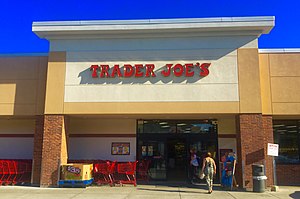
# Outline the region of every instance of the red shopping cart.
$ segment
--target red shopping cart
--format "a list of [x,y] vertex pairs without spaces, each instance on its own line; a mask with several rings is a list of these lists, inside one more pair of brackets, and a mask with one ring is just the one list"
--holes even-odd
[[29,180],[25,178],[27,177],[26,175],[29,168],[29,164],[25,162],[21,161],[17,161],[15,162],[16,168],[16,176],[15,176],[13,184],[14,183],[19,183],[24,182]]
[[32,167],[31,162],[29,162],[21,160],[0,160],[0,185],[5,184],[3,185],[14,184],[12,185],[19,183],[30,182],[31,176],[31,169]]
[[136,169],[137,161],[133,162],[123,163],[120,163],[118,164],[117,169],[119,176],[120,179],[118,181],[121,185],[124,184],[134,184],[132,185],[137,186],[135,174],[136,173]]
[[4,169],[3,160],[0,160],[0,185],[2,185],[5,174],[4,176]]
[[6,185],[10,183],[11,173],[10,174],[9,164],[7,160],[3,160],[2,162],[3,166],[3,171],[2,184]]
[[9,178],[7,179],[7,183],[10,184],[15,184],[18,182],[16,181],[19,174],[19,173],[17,169],[17,162],[14,160],[7,160],[6,163],[7,161],[9,172]]
[[142,161],[138,163],[137,171],[138,179],[141,180],[148,182],[149,181],[149,177],[148,172],[151,161],[152,160],[142,160]]
[[113,173],[114,175],[115,169],[116,161],[112,162],[108,161],[103,163],[98,163],[94,165],[94,172],[95,182],[99,185],[105,184],[109,184],[111,186],[115,185],[114,184],[114,178]]

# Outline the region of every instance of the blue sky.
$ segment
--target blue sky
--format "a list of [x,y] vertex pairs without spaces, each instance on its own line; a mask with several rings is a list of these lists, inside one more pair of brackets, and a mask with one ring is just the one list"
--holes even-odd
[[190,0],[111,0],[75,0],[71,1],[63,0],[30,0],[24,1],[0,0],[0,21],[1,25],[0,38],[0,53],[39,53],[48,52],[49,46],[48,41],[40,39],[31,31],[31,26],[33,21],[72,20],[97,20],[130,19],[146,19],[169,18],[193,18],[216,17],[247,16],[276,16],[275,27],[269,35],[262,35],[259,40],[259,48],[300,48],[300,0],[253,0],[249,1],[241,0],[230,0],[222,1],[218,0],[212,1]]

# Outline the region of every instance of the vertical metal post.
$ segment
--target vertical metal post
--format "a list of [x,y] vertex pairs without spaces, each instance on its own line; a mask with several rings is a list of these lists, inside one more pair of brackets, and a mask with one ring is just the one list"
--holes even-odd
[[[264,170],[264,176],[266,176],[266,159],[263,160]],[[265,180],[265,187],[267,187],[267,180]]]
[[243,186],[242,188],[245,188],[245,174],[244,170],[245,164],[244,160],[242,160],[242,178],[243,182],[242,180]]
[[273,175],[274,185],[277,186],[277,180],[276,167],[275,157],[273,156],[272,155],[273,161]]

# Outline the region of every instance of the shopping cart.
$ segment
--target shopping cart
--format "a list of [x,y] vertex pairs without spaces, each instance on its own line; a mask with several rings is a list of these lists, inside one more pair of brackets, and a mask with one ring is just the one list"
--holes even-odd
[[114,184],[114,177],[113,175],[115,171],[116,161],[112,162],[108,161],[107,162],[99,163],[95,164],[94,167],[94,174],[95,182],[99,185],[105,184],[109,184],[111,186],[115,185]]
[[31,170],[32,166],[31,162],[20,160],[0,160],[0,185],[4,184],[5,185],[11,184],[13,185],[19,183],[30,182],[31,176]]
[[135,174],[136,173],[136,169],[137,161],[133,162],[123,163],[120,163],[118,164],[117,169],[119,176],[119,178],[117,182],[122,186],[122,184],[134,184],[132,185],[137,186]]
[[20,161],[15,161],[16,170],[16,174],[14,179],[13,184],[19,183],[23,183],[27,181],[29,180],[25,178],[28,178],[29,168],[31,171],[31,168],[28,162]]
[[138,177],[139,180],[143,180],[147,182],[149,181],[149,176],[148,174],[149,168],[151,161],[149,160],[142,160],[142,161],[138,163],[137,171]]
[[0,185],[2,185],[5,174],[4,176],[4,169],[3,160],[0,160]]

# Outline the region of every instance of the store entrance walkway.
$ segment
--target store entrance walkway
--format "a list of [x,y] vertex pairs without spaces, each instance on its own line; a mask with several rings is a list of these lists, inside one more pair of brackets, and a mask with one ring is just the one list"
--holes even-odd
[[232,199],[250,199],[254,198],[258,199],[260,198],[279,199],[296,199],[300,198],[300,187],[280,187],[280,192],[273,192],[257,193],[242,191],[224,191],[217,189],[211,194],[209,196],[206,191],[202,186],[186,187],[155,185],[139,185],[135,187],[128,185],[123,187],[109,187],[109,186],[81,188],[45,188],[10,186],[0,187],[0,198],[11,199],[21,198],[24,199],[41,199],[39,198],[48,199],[91,199],[95,198],[104,199],[112,199],[110,198],[119,199],[123,198],[136,199],[154,198],[179,199],[192,198],[201,199],[213,198]]

